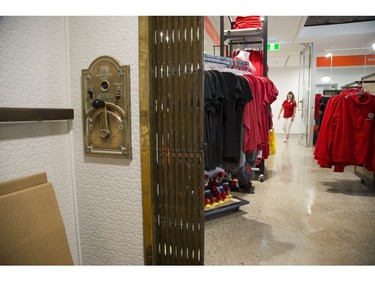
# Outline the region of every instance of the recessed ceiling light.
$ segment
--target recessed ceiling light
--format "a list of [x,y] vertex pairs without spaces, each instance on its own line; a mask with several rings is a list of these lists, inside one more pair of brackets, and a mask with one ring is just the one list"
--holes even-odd
[[321,78],[321,81],[325,83],[329,82],[331,79],[329,76],[325,76]]

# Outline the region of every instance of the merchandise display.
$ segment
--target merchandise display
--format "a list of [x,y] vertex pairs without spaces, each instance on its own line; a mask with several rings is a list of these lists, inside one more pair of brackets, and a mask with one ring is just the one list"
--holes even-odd
[[238,179],[228,171],[218,168],[213,171],[209,172],[205,172],[205,181],[204,179],[205,187],[205,218],[215,215],[238,210],[240,206],[245,205],[250,203],[247,200],[241,199],[233,195],[231,191],[239,191]]
[[[206,144],[205,151],[205,209],[219,208],[222,204],[228,204],[231,196],[230,191],[236,191],[250,193],[254,193],[254,187],[251,180],[256,179],[256,172],[260,170],[259,180],[263,181],[264,160],[270,155],[269,138],[269,133],[273,127],[271,105],[277,98],[278,90],[270,79],[264,76],[264,59],[267,55],[257,47],[256,49],[237,50],[232,53],[232,58],[220,57],[205,55],[205,81],[204,86],[205,108],[205,126],[204,139]],[[243,28],[252,21],[247,18],[236,17],[237,28]],[[206,174],[221,168],[225,170],[224,174],[218,174],[214,176]]]
[[205,86],[204,90],[205,98],[205,141],[207,145],[205,153],[205,170],[209,171],[213,170],[217,167],[222,167],[237,175],[241,191],[252,193],[254,192],[253,187],[248,183],[255,178],[254,172],[270,154],[269,145],[269,132],[272,128],[272,116],[269,109],[271,103],[275,101],[278,94],[278,91],[272,81],[266,77],[258,77],[241,70],[229,69],[225,67],[219,70],[205,70]]
[[263,26],[261,21],[260,16],[236,16],[234,25],[234,29],[238,29],[255,28],[262,28],[262,26]]
[[205,175],[205,208],[208,209],[215,207],[218,205],[228,202],[233,196],[230,192],[232,188],[238,188],[238,180],[230,178],[228,172],[223,171],[219,172],[213,176]]
[[375,163],[375,155],[374,151],[375,145],[374,129],[375,102],[375,95],[360,88],[358,89],[349,89],[343,90],[340,94],[329,99],[326,107],[314,153],[314,157],[319,165],[324,168],[332,168],[334,165],[334,172],[343,172],[346,166],[353,165],[364,167],[370,171],[374,171]]

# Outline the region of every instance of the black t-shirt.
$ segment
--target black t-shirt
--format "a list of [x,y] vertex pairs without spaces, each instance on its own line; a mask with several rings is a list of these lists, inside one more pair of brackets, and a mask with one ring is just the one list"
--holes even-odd
[[223,154],[222,156],[224,160],[228,160],[233,158],[237,159],[237,137],[236,114],[236,110],[237,104],[242,92],[242,89],[239,78],[236,74],[229,72],[223,72],[222,74],[228,87],[229,91],[229,97],[228,101],[224,104],[222,124],[223,124]]
[[245,105],[253,99],[249,83],[243,76],[237,75],[231,72],[222,72],[214,70],[205,71],[204,95],[205,99],[205,122],[204,137],[206,145],[205,154],[205,169],[208,171],[212,170],[221,165],[222,161],[228,161],[234,163],[238,163],[241,157],[243,133],[242,129],[243,125],[242,119]]
[[223,105],[228,98],[227,88],[220,73],[212,71],[205,71],[205,82],[204,86],[205,106],[205,134],[204,134],[206,146],[205,155],[205,169],[210,170],[214,169],[221,163],[222,153],[222,121]]
[[252,96],[249,84],[245,78],[230,72],[222,72],[229,90],[229,97],[228,102],[224,104],[223,125],[223,160],[236,163],[240,160],[240,156],[242,151],[242,141],[243,135],[241,134],[243,113],[244,106],[252,100]]
[[204,118],[204,133],[205,151],[204,155],[205,163],[205,170],[211,170],[212,162],[212,155],[213,135],[214,125],[213,121],[213,117],[215,113],[215,109],[213,89],[211,87],[212,81],[212,77],[207,70],[204,73],[204,99],[205,103]]
[[225,107],[228,102],[229,98],[229,89],[222,72],[215,70],[210,71],[215,78],[214,79],[217,91],[217,97],[216,128],[216,133],[215,131],[216,138],[215,161],[216,166],[220,165],[222,161],[223,152],[224,148],[224,136],[225,136],[224,132],[223,123],[224,113]]

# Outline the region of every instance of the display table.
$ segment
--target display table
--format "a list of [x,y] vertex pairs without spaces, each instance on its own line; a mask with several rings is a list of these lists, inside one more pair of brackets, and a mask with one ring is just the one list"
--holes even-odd
[[234,196],[227,201],[228,202],[223,203],[211,208],[205,208],[204,215],[206,220],[217,216],[218,215],[235,212],[239,211],[239,207],[244,205],[249,204],[249,201]]

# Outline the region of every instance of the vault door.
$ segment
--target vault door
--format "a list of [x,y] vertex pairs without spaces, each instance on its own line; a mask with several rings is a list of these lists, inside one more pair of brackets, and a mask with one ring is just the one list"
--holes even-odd
[[[145,263],[160,264],[203,264],[204,250],[204,201],[203,178],[204,171],[203,152],[203,17],[149,17],[148,21],[150,49],[149,64],[149,110],[150,174],[151,182],[152,224],[151,229],[145,228],[145,234],[152,238],[151,251],[145,250]],[[147,197],[147,191],[142,193]],[[144,243],[147,244],[147,236]]]

